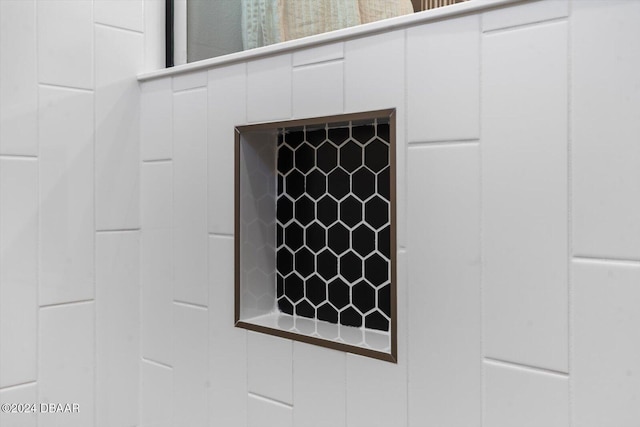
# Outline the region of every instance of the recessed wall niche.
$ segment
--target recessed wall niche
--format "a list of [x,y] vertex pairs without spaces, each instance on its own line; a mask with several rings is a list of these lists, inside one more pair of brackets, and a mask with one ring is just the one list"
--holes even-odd
[[390,361],[396,362],[395,201],[395,110],[391,109],[336,116],[241,126],[236,127],[235,180],[235,326]]

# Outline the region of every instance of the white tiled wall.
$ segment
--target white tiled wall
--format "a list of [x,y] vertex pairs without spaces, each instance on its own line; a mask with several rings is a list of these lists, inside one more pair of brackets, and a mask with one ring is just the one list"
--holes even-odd
[[139,274],[140,232],[112,232],[98,233],[96,241],[96,368],[97,426],[132,425],[138,421],[138,402],[139,358],[140,342],[139,335],[140,315],[139,311],[140,303]]
[[[96,309],[94,300],[80,303],[64,304],[42,308],[39,315],[38,366],[38,403],[60,402],[65,403],[77,403],[80,408],[79,414],[39,414],[38,425],[43,426],[57,426],[63,423],[71,427],[82,427],[94,424],[96,412],[96,362],[95,349],[96,330],[95,325]],[[129,405],[124,410],[136,410]]]
[[[480,237],[480,145],[476,142],[460,144],[413,145],[409,150],[408,179],[410,197],[408,211],[410,224],[422,223],[421,227],[414,229],[409,236],[409,348],[409,385],[410,425],[444,425],[479,426],[481,410],[481,388]],[[457,411],[449,410],[451,401],[456,401]]]
[[[166,128],[173,108],[175,166],[207,127],[209,267],[189,258],[200,271],[189,271],[191,277],[208,274],[208,300],[209,334],[210,425],[264,426],[413,426],[417,427],[504,426],[635,426],[640,418],[632,402],[638,398],[640,346],[635,332],[640,241],[636,184],[640,73],[638,55],[640,6],[637,2],[542,0],[514,4],[474,14],[211,68],[206,89],[175,93],[171,102],[166,90],[170,77],[143,83],[143,118]],[[233,259],[232,162],[233,126],[252,122],[334,114],[393,107],[398,110],[398,365],[233,329],[232,263]],[[177,199],[203,210],[204,197],[188,202],[203,190],[200,183],[188,185],[186,174],[203,174],[200,156],[183,157],[184,178],[173,177],[174,205]],[[172,156],[163,137],[156,145],[145,139],[149,152],[160,151],[158,159]],[[173,79],[173,88],[192,80],[190,88],[204,85],[195,75]],[[194,229],[192,251],[204,233]],[[208,90],[207,117],[199,106]],[[186,358],[193,348],[172,348]],[[173,226],[174,231],[186,226],[186,216]],[[190,120],[189,132],[175,127]],[[199,225],[199,214],[184,210]]]
[[36,0],[10,0],[0,2],[0,48],[3,52],[0,56],[0,97],[2,101],[0,108],[0,152],[7,154],[36,155],[38,143],[37,138],[37,114],[38,92],[36,63],[37,59],[36,48]]
[[0,426],[131,426],[139,424],[140,296],[140,224],[139,213],[140,89],[135,76],[145,69],[161,68],[164,59],[158,55],[163,35],[155,31],[155,39],[145,35],[145,28],[156,29],[165,21],[156,0],[103,1],[39,0],[1,0],[0,5],[0,400],[4,403],[78,403],[81,412],[75,414],[1,415]]
[[[209,264],[204,266],[194,253],[190,283],[180,287],[185,293],[208,273],[208,299],[192,298],[197,307],[176,306],[209,317],[209,425],[262,426],[413,426],[417,427],[504,426],[636,426],[640,419],[633,403],[638,397],[638,361],[636,269],[640,268],[636,184],[639,95],[638,51],[640,6],[637,2],[543,0],[515,4],[489,11],[212,68],[205,88],[197,75],[175,78],[172,84],[186,90],[168,97],[169,78],[143,83],[143,120],[168,128],[173,110],[174,213],[185,210],[172,228],[194,227],[190,244],[175,239],[189,251],[201,247],[200,210],[208,197]],[[233,126],[258,121],[308,117],[391,107],[398,110],[398,365],[383,362],[233,328],[233,255],[232,166]],[[188,174],[204,176],[201,156],[187,154],[205,136],[208,140],[208,179],[207,195],[190,200],[205,190],[201,182],[189,184]],[[172,157],[165,138],[160,136],[157,147],[146,135],[142,145],[159,159]],[[192,359],[195,342],[172,348],[179,360]],[[143,265],[152,278],[162,262],[159,256],[155,266]],[[173,419],[181,419],[180,410],[174,401]],[[166,375],[178,366],[167,361]],[[179,199],[191,209],[174,206]],[[208,91],[208,104],[203,108],[204,91]],[[191,392],[200,393],[199,381]],[[156,330],[153,340],[163,340]]]
[[[196,426],[389,426],[442,427],[551,426],[637,427],[639,420],[638,276],[640,257],[637,148],[640,80],[638,52],[640,3],[634,1],[544,0],[516,3],[488,11],[289,52],[137,84],[134,76],[145,67],[161,67],[157,50],[161,13],[156,0],[105,1],[3,0],[0,7],[0,400],[80,403],[82,412],[72,415],[0,416],[0,425],[5,426]],[[233,125],[392,107],[398,113],[398,364],[392,364],[233,328]]]
[[485,355],[498,359],[568,372],[568,262],[568,169],[567,46],[568,28],[566,22],[552,22],[483,34],[482,57],[482,175],[483,288]]

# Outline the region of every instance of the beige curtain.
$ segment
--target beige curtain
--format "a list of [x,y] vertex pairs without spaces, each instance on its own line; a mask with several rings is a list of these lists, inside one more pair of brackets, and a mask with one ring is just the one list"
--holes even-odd
[[249,49],[275,43],[304,37],[406,14],[413,12],[411,0],[242,0],[242,16],[244,49]]

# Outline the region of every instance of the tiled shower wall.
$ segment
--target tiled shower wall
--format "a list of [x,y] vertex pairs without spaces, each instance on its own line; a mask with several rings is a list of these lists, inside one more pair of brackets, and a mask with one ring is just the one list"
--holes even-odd
[[162,34],[164,4],[159,0],[106,1],[0,0],[0,400],[4,403],[78,403],[79,414],[0,414],[0,427],[50,426],[128,426],[138,424],[139,320],[139,117],[140,95],[136,74],[163,66]]
[[[637,327],[640,322],[640,189],[639,146],[640,80],[638,52],[640,3],[634,1],[542,0],[369,36],[142,83],[142,357],[141,426],[180,425],[271,426],[617,426],[637,426],[639,418],[640,360]],[[233,125],[344,113],[394,107],[398,108],[398,365],[233,328]]]

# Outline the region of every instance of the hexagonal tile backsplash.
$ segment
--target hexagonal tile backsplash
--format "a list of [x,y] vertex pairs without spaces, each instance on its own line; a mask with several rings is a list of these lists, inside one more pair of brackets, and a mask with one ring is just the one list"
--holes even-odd
[[277,300],[279,309],[283,312],[345,325],[388,331],[390,323],[390,191],[389,124],[380,124],[373,120],[368,123],[339,127],[283,129],[279,134],[277,149],[277,205],[276,210],[277,244]]

